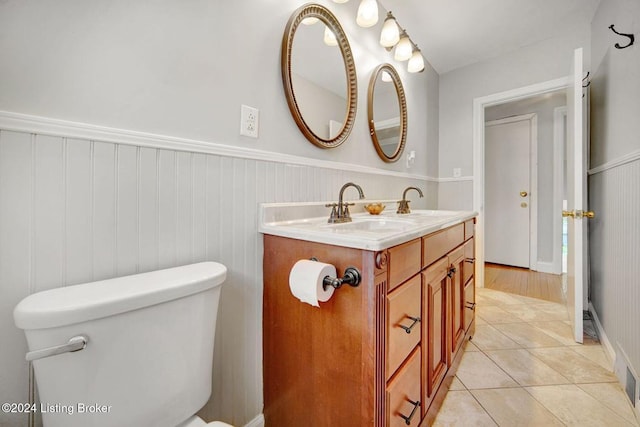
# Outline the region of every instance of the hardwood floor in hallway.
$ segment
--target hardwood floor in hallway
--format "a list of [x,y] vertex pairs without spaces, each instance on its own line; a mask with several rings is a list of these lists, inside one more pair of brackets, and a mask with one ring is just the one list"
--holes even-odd
[[549,301],[559,303],[565,303],[566,299],[563,289],[562,276],[553,274],[536,272],[527,269],[496,264],[485,263],[485,287],[490,289]]

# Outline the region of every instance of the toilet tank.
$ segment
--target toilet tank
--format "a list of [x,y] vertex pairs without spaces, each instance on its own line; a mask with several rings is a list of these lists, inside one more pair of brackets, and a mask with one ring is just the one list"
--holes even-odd
[[82,335],[87,337],[86,347],[81,350],[33,360],[40,404],[35,407],[42,415],[45,427],[130,426],[175,426],[197,412],[208,400],[211,392],[212,362],[216,319],[221,285],[226,277],[226,267],[213,261],[190,265],[50,290],[31,295],[20,302],[14,310],[14,319],[17,327],[24,330],[30,352],[64,344],[72,337]]

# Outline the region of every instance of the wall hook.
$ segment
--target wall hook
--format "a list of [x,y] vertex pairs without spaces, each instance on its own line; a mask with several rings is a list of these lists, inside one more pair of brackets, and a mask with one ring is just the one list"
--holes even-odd
[[628,47],[634,44],[635,38],[634,34],[629,34],[621,33],[617,31],[614,29],[614,25],[613,24],[608,27],[613,31],[613,32],[619,35],[624,37],[628,37],[630,40],[628,44],[624,46],[622,46],[618,43],[614,44],[617,49],[623,49]]

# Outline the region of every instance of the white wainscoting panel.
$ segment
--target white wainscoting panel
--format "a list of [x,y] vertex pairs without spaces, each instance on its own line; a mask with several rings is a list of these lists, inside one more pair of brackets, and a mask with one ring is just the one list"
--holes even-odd
[[617,344],[623,349],[636,372],[640,372],[640,335],[639,331],[640,319],[640,159],[629,162],[618,162],[613,167],[594,171],[589,178],[589,208],[597,214],[594,219],[589,220],[590,258],[590,278],[591,300],[609,340],[615,349]]
[[[319,201],[337,199],[339,189],[345,182],[353,181],[361,185],[369,199],[400,198],[405,186],[414,185],[425,190],[426,198],[412,203],[415,208],[436,208],[437,183],[424,179],[360,171],[351,173],[348,168],[327,168],[242,157],[236,151],[233,156],[165,148],[165,138],[154,149],[152,137],[145,136],[140,145],[135,145],[135,135],[126,135],[126,144],[116,143],[120,133],[100,128],[108,142],[84,138],[73,132],[66,138],[63,127],[57,127],[54,136],[46,135],[46,123],[31,132],[0,130],[0,296],[0,402],[27,402],[29,398],[29,377],[24,355],[27,349],[23,333],[13,325],[12,308],[27,295],[42,290],[207,260],[219,261],[228,267],[228,278],[222,290],[216,336],[212,400],[200,412],[204,417],[241,425],[255,419],[262,411],[262,238],[257,229],[257,209],[260,202]],[[26,426],[26,416],[0,414],[0,426]],[[348,189],[346,196],[354,199],[356,195]]]

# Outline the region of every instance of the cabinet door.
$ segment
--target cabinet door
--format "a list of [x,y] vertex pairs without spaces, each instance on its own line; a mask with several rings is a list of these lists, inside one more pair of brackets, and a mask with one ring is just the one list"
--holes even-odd
[[450,342],[449,363],[451,363],[453,357],[460,347],[464,339],[465,331],[463,318],[464,314],[464,278],[463,271],[465,262],[464,251],[464,247],[460,246],[459,248],[451,252],[448,257],[450,265],[448,273],[449,281],[450,308],[451,312],[451,329],[449,335]]
[[425,270],[423,282],[424,286],[423,319],[426,319],[426,323],[423,327],[423,344],[426,348],[425,355],[426,376],[425,405],[423,409],[427,410],[427,404],[433,397],[447,370],[447,294],[447,287],[449,266],[448,258],[444,257]]

